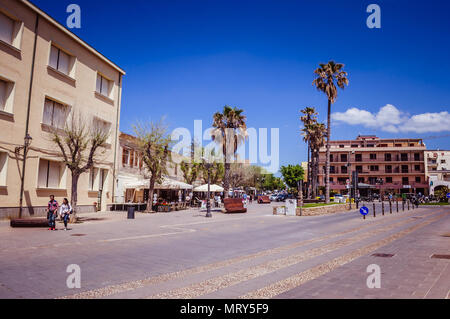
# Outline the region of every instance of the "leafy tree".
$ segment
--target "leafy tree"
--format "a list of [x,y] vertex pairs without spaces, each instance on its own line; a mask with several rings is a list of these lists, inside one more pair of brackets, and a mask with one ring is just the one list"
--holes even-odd
[[223,108],[223,112],[216,112],[213,116],[213,126],[215,129],[212,133],[212,139],[218,143],[222,147],[222,151],[224,156],[224,173],[223,184],[225,199],[229,196],[228,192],[230,187],[230,172],[232,157],[235,159],[237,150],[240,143],[241,143],[247,138],[246,123],[246,118],[243,114],[243,110],[236,107],[231,107],[227,105]]
[[281,167],[280,171],[287,186],[291,188],[297,188],[297,182],[304,179],[304,171],[300,164],[299,166],[297,163],[297,165],[293,165],[283,166]]
[[447,199],[446,195],[450,192],[448,187],[446,186],[442,186],[438,188],[436,188],[434,193],[437,198],[442,202],[446,201]]
[[326,160],[325,185],[326,190],[325,193],[326,203],[330,203],[330,184],[329,180],[330,170],[330,150],[331,128],[331,105],[337,100],[337,92],[336,83],[339,88],[344,89],[346,84],[347,86],[349,82],[347,76],[347,72],[343,71],[344,64],[333,62],[335,61],[330,61],[326,64],[319,64],[320,67],[314,71],[316,77],[313,82],[313,85],[320,91],[326,94],[328,101],[327,126]]
[[73,215],[70,217],[72,222],[77,220],[77,205],[78,183],[80,175],[92,168],[99,155],[105,153],[105,147],[107,144],[107,140],[110,134],[110,130],[93,122],[93,119],[88,119],[84,118],[78,113],[72,113],[69,117],[64,127],[62,130],[54,128],[51,131],[51,139],[59,148],[62,155],[63,161],[66,166],[71,172],[71,201],[73,209]]
[[183,176],[184,179],[187,184],[193,185],[193,184],[201,174],[202,170],[202,168],[201,163],[196,162],[194,154],[196,145],[194,141],[192,141],[191,146],[191,148],[190,161],[182,161],[180,164],[180,169],[182,170]]
[[153,196],[155,183],[160,182],[163,176],[167,174],[167,165],[171,160],[169,148],[172,142],[167,127],[161,119],[159,122],[151,122],[144,124],[139,122],[132,127],[138,140],[138,146],[143,155],[141,156],[145,167],[150,174],[149,181],[149,195],[147,203],[147,213],[152,211]]

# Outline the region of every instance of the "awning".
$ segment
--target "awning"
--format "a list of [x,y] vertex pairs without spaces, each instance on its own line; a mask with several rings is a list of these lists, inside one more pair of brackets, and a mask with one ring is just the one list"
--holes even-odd
[[[223,192],[224,190],[223,188],[217,185],[213,184],[211,184],[210,187],[210,192]],[[208,184],[206,184],[195,188],[194,189],[195,192],[207,192],[208,190]]]
[[[193,189],[192,185],[190,185],[186,183],[171,179],[164,177],[161,183],[156,183],[155,185],[155,189],[167,189],[172,190],[189,189]],[[147,179],[145,180],[141,180],[137,181],[127,182],[124,183],[124,187],[128,189],[148,189],[149,187],[149,180]]]

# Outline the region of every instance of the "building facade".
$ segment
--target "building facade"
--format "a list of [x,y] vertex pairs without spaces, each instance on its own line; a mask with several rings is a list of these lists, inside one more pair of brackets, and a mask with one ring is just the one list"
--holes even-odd
[[[145,203],[148,199],[148,188],[144,187],[137,187],[131,185],[145,184],[148,180],[150,176],[146,169],[142,161],[142,154],[139,149],[137,142],[136,137],[122,132],[120,132],[119,139],[119,148],[117,161],[119,166],[116,184],[115,203],[126,203],[130,201],[136,203]],[[183,172],[180,167],[180,163],[189,159],[176,153],[171,152],[171,160],[167,165],[167,173],[166,180],[174,182],[184,182]],[[159,184],[156,191],[158,195],[165,190]]]
[[[122,83],[124,71],[31,3],[25,0],[0,1],[0,218],[17,217],[22,192],[23,217],[43,215],[50,193],[60,200],[71,195],[71,172],[63,163],[59,149],[51,140],[50,130],[64,128],[65,122],[71,114],[82,114],[86,124],[103,128],[110,132],[106,147],[100,161],[95,162],[92,171],[81,175],[78,184],[78,199],[79,211],[94,211],[97,207],[103,210],[114,198],[114,188],[115,160],[118,147],[118,129]],[[32,138],[26,157],[25,171],[23,171],[25,136]]]
[[[359,136],[354,140],[341,140],[331,141],[330,172],[330,190],[343,194],[348,193],[347,185],[352,179],[352,171],[358,171],[358,183],[360,187],[360,193],[365,192],[383,194],[391,193],[395,194],[402,193],[419,193],[426,194],[428,190],[428,185],[425,174],[424,154],[426,147],[421,139],[381,139],[375,136]],[[321,147],[319,155],[319,186],[325,186],[326,147]]]
[[435,189],[439,187],[445,186],[450,188],[450,151],[440,150],[427,150],[425,153],[426,163],[425,167],[428,184],[430,188],[430,194],[434,194]]

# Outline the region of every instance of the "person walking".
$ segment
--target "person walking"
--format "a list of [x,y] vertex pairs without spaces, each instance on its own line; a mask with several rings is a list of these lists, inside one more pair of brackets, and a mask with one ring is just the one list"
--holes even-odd
[[56,220],[58,209],[58,202],[54,199],[54,195],[50,195],[50,201],[48,202],[47,213],[47,218],[49,222],[49,230],[56,230]]
[[64,197],[63,202],[60,208],[60,215],[63,219],[64,225],[65,226],[64,231],[67,231],[67,225],[70,218],[70,213],[71,215],[73,211],[71,206],[67,198],[65,198]]

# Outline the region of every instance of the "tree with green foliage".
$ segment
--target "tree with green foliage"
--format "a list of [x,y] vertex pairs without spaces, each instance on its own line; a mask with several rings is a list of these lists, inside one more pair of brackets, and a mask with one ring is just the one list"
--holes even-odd
[[300,164],[299,166],[298,164],[296,165],[281,166],[281,167],[280,171],[287,186],[291,188],[297,188],[298,184],[297,183],[302,180],[304,179],[304,171]]

